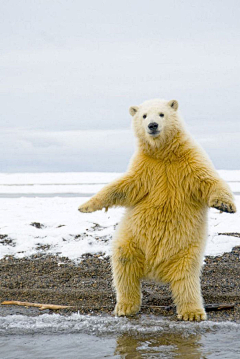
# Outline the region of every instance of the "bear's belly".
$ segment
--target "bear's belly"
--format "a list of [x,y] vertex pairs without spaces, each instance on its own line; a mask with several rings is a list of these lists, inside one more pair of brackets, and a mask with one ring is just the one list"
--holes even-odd
[[166,247],[170,250],[177,251],[179,247],[187,246],[191,243],[197,243],[204,236],[206,236],[207,212],[207,207],[200,204],[186,201],[185,203],[179,203],[173,206],[173,202],[169,201],[161,205],[152,205],[140,204],[128,210],[124,221],[127,225],[129,231],[134,238],[134,240],[140,247],[144,251],[147,256],[154,256],[163,249],[165,252]]

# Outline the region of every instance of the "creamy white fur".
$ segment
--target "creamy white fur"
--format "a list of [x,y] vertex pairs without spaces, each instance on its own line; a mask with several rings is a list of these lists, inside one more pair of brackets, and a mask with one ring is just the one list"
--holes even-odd
[[[170,101],[155,99],[130,108],[130,113],[133,117],[133,128],[138,141],[138,148],[125,175],[104,188],[86,203],[79,207],[80,212],[91,212],[112,206],[123,206],[127,208],[125,215],[120,223],[114,239],[112,262],[114,284],[117,294],[116,315],[132,315],[139,310],[141,303],[141,296],[140,283],[142,278],[149,278],[170,283],[173,299],[177,307],[178,318],[186,320],[203,320],[207,318],[203,305],[200,286],[200,274],[207,234],[207,213],[208,207],[214,207],[226,212],[234,213],[236,208],[233,202],[233,196],[228,186],[218,175],[204,151],[196,144],[187,131],[178,113],[178,104],[176,100]],[[151,133],[148,127],[151,122],[158,125],[157,131]]]

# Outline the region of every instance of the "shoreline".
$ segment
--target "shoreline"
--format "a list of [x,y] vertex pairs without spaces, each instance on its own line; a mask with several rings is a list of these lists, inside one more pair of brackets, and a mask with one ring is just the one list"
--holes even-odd
[[[66,315],[73,312],[78,312],[82,314],[112,314],[115,303],[115,295],[112,285],[110,262],[109,257],[103,257],[99,255],[85,254],[80,263],[75,263],[67,258],[42,254],[20,259],[9,257],[0,260],[0,279],[1,283],[0,294],[0,302],[7,300],[13,300],[72,306],[71,308],[54,311]],[[215,257],[207,256],[203,267],[201,281],[202,293],[206,304],[235,304],[234,309],[208,312],[208,320],[215,321],[230,321],[240,323],[240,246],[233,248],[231,252]],[[142,281],[142,288],[143,299],[140,314],[151,314],[163,316],[176,321],[176,315],[168,286],[150,281]],[[0,316],[11,314],[36,315],[43,313],[52,313],[51,310],[40,311],[39,309],[5,305],[0,305]],[[154,308],[154,306],[166,306],[169,308]]]

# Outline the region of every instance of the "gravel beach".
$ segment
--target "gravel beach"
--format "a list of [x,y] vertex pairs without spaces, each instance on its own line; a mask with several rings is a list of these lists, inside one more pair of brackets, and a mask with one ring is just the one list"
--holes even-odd
[[[0,278],[1,282],[0,295],[0,301],[13,300],[73,306],[71,308],[58,311],[60,313],[65,314],[78,311],[87,314],[95,314],[112,313],[115,303],[115,295],[112,286],[110,259],[99,255],[85,255],[82,260],[77,264],[64,257],[51,256],[42,254],[28,258],[18,259],[11,257],[6,257],[0,261]],[[208,319],[215,321],[231,321],[240,322],[240,247],[235,247],[232,251],[221,256],[205,258],[205,263],[203,267],[201,284],[203,296],[206,304],[217,303],[234,304],[234,309],[208,312]],[[176,320],[176,315],[168,286],[147,281],[143,281],[142,285],[143,301],[140,313],[149,313],[166,316],[172,320]],[[33,315],[41,313],[38,308],[0,305],[0,315],[15,314]],[[45,313],[51,311],[45,309]],[[168,306],[162,309],[161,306]]]

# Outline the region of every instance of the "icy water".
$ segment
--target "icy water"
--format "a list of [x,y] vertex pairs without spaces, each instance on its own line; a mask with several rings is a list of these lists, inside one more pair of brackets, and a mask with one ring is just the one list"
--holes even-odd
[[8,315],[0,318],[0,359],[14,359],[29,358],[43,359],[122,358],[207,358],[223,358],[236,359],[240,358],[240,324],[227,322],[223,323],[206,322],[198,323],[186,323],[170,321],[162,317],[143,315],[135,319],[117,318],[110,316],[95,316],[75,314],[68,316],[43,314],[38,316]]

